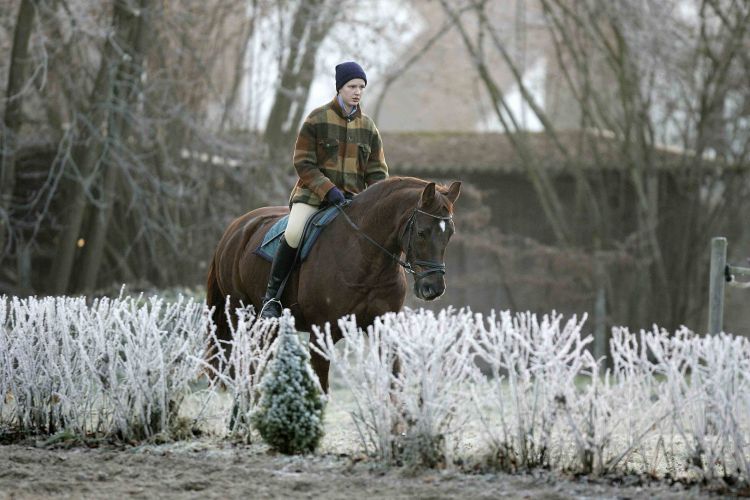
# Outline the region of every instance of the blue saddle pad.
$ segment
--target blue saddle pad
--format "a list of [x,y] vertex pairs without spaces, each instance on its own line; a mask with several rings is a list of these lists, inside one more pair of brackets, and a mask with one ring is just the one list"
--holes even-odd
[[[335,206],[330,206],[316,212],[311,218],[309,230],[301,244],[301,252],[299,258],[300,262],[304,260],[309,254],[315,242],[322,231],[340,212]],[[288,214],[277,221],[269,230],[266,234],[262,242],[254,251],[255,254],[269,261],[272,261],[280,243],[281,236],[283,235],[288,223]]]

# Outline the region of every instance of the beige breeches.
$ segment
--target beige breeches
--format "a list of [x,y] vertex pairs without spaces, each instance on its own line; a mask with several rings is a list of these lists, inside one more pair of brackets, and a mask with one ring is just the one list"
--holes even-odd
[[299,202],[292,205],[285,234],[285,239],[288,245],[293,248],[298,248],[306,222],[318,209],[318,207]]

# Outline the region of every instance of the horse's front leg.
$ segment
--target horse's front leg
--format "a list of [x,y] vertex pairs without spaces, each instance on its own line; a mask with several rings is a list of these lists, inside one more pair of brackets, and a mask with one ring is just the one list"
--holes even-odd
[[394,436],[404,436],[407,430],[407,426],[408,416],[405,411],[405,408],[397,396],[397,387],[396,383],[401,371],[401,364],[399,356],[395,354],[392,365],[392,377],[390,387],[389,395],[392,406],[396,409],[391,426],[391,434]]

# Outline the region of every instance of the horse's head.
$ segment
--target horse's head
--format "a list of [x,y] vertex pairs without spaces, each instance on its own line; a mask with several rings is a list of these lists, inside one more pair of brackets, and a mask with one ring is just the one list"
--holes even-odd
[[445,271],[444,256],[447,245],[455,230],[453,220],[453,206],[460,193],[461,182],[453,182],[449,188],[437,188],[433,181],[425,187],[421,194],[419,204],[413,211],[407,222],[402,241],[406,259],[415,277],[414,288],[415,295],[419,298],[430,301],[440,297],[445,291]]

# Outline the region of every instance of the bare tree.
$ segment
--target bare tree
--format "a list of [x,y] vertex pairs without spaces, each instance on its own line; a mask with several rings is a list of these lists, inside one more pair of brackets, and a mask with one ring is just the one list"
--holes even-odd
[[[3,244],[6,256],[35,248],[35,286],[38,291],[59,293],[95,288],[107,280],[170,279],[180,275],[180,269],[160,264],[169,255],[195,259],[182,240],[187,235],[208,232],[197,244],[207,246],[226,219],[226,212],[219,207],[234,203],[233,199],[206,204],[208,218],[217,217],[220,222],[188,216],[198,195],[204,200],[212,199],[211,179],[235,177],[237,173],[226,158],[219,165],[201,158],[232,154],[236,163],[252,157],[249,144],[241,147],[220,139],[204,117],[211,111],[208,102],[225,100],[222,70],[217,69],[216,43],[227,56],[240,52],[247,40],[223,39],[232,35],[225,27],[243,22],[244,2],[222,2],[218,5],[186,4],[164,11],[164,5],[144,0],[119,0],[103,5],[72,1],[39,2],[23,0],[15,28],[18,44],[6,93],[14,98],[7,100],[3,115],[11,133],[3,133],[3,220],[10,222],[3,230],[3,238],[12,230],[17,242],[25,240],[24,249]],[[20,134],[30,135],[31,127],[21,130],[21,116],[35,128],[35,135],[52,140],[38,152],[29,149],[20,160],[36,162],[51,153],[53,158],[41,183],[37,176],[17,184],[24,170],[13,169],[17,149],[11,142]],[[23,73],[30,60],[36,65],[45,64],[44,79]],[[35,18],[27,13],[38,14],[38,36],[30,40],[30,27]],[[203,151],[195,163],[186,155],[186,146]],[[241,186],[245,197],[256,189],[249,182],[230,182]],[[23,116],[20,110],[22,95],[28,104]],[[49,279],[41,279],[46,268],[51,270]],[[4,272],[11,281],[19,277]]]
[[90,288],[100,261],[105,228],[110,214],[109,207],[115,176],[106,159],[112,139],[116,136],[118,123],[122,120],[116,114],[118,91],[123,92],[121,61],[128,65],[134,59],[139,60],[141,56],[132,52],[131,31],[138,36],[140,21],[133,9],[138,7],[115,1],[113,11],[112,36],[106,40],[99,69],[90,100],[88,116],[81,118],[78,124],[80,137],[89,137],[92,146],[84,148],[80,156],[73,160],[80,177],[71,184],[73,193],[69,198],[70,205],[64,221],[64,229],[60,235],[59,248],[53,266],[52,293],[62,294],[68,291],[72,272],[76,248],[82,244],[82,226],[88,199],[96,184],[101,180],[99,187],[101,194],[92,235],[93,248],[87,254],[86,265],[83,269],[83,284]]
[[288,48],[280,61],[281,71],[280,81],[276,91],[273,103],[265,129],[265,139],[272,157],[288,154],[292,147],[306,104],[315,69],[316,55],[322,41],[337,20],[339,13],[339,7],[328,0],[312,0],[298,2],[287,42],[283,45]]
[[[469,0],[459,3],[439,0],[447,18],[453,20],[497,116],[519,154],[559,244],[581,246],[590,250],[625,249],[637,259],[639,280],[631,290],[616,289],[605,276],[612,315],[646,323],[658,316],[663,324],[676,326],[690,320],[698,322],[702,313],[704,266],[696,265],[705,254],[711,232],[727,224],[739,204],[747,181],[736,182],[730,168],[739,173],[747,158],[746,105],[750,96],[746,85],[749,7],[746,2],[712,1],[679,2],[635,1],[605,3],[588,0],[538,0],[534,22],[545,26],[560,85],[575,105],[581,141],[574,149],[561,140],[557,124],[534,98],[523,77],[523,55],[508,49],[507,33],[523,26],[508,27],[506,18],[489,14],[498,5],[488,0]],[[541,124],[545,135],[574,175],[589,231],[573,230],[582,213],[563,206],[560,190],[541,167],[495,75],[488,70],[487,58],[502,61],[524,102]],[[636,224],[631,234],[622,234],[623,225],[616,222],[623,200],[612,197],[612,180],[599,172],[583,171],[580,167],[593,161],[618,164],[622,173],[618,181],[632,196]],[[693,8],[696,16],[680,14]],[[672,193],[677,199],[665,199],[665,193]]]
[[89,238],[81,264],[81,271],[77,289],[84,291],[95,290],[97,276],[103,257],[104,246],[114,204],[116,182],[118,178],[117,165],[122,162],[113,161],[118,153],[116,146],[119,137],[132,137],[130,109],[136,106],[136,98],[143,93],[140,84],[149,32],[153,29],[152,17],[156,14],[149,6],[149,0],[140,0],[136,4],[128,6],[116,4],[114,15],[116,19],[115,43],[118,45],[120,62],[113,77],[111,94],[112,100],[110,105],[113,110],[108,119],[106,142],[115,146],[102,159],[102,174],[99,180],[99,196],[95,203],[90,205],[91,221],[88,231]]
[[[479,77],[484,84],[496,115],[522,159],[522,162],[537,193],[547,219],[550,223],[559,242],[565,244],[571,241],[570,232],[558,194],[552,185],[549,174],[539,167],[539,162],[534,158],[534,154],[521,129],[515,115],[510,108],[503,91],[489,71],[485,57],[483,45],[484,31],[479,32],[479,42],[473,43],[464,25],[460,20],[459,15],[446,0],[440,0],[442,7],[455,23],[470,56],[475,65]],[[474,10],[479,13],[482,22],[486,22],[483,12],[486,0],[473,3]]]
[[32,0],[22,0],[18,12],[13,39],[5,98],[5,111],[3,117],[3,127],[0,134],[2,143],[0,151],[0,264],[8,252],[7,246],[8,234],[11,230],[10,215],[16,178],[15,168],[17,144],[17,138],[23,121],[22,110],[22,105],[25,89],[29,83],[29,43],[36,14],[36,2]]

